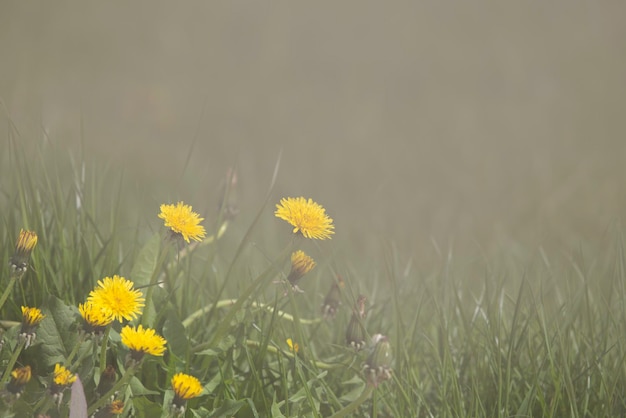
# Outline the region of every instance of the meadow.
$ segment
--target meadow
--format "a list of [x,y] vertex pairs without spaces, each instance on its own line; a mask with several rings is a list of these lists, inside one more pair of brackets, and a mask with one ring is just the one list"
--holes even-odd
[[[240,207],[237,180],[233,171],[215,182],[223,186],[212,213],[201,213],[206,232],[201,238],[194,222],[189,230],[164,225],[163,207],[148,207],[123,186],[130,180],[104,164],[47,143],[23,143],[15,130],[2,139],[5,151],[0,158],[1,264],[2,265],[2,417],[50,416],[84,416],[186,417],[608,417],[625,415],[626,266],[622,225],[615,221],[598,242],[579,242],[575,250],[532,248],[512,244],[500,256],[458,256],[434,246],[438,256],[431,264],[414,264],[392,240],[382,241],[380,263],[355,263],[359,255],[333,246],[324,209],[332,216],[332,209],[317,195],[314,204],[322,205],[322,224],[306,225],[294,233],[294,225],[278,217],[277,205],[285,206],[273,190],[273,182],[263,185],[268,193],[258,207]],[[85,304],[105,279],[117,275],[129,281],[130,293],[119,317],[98,323],[102,310],[85,314]],[[162,204],[195,204],[184,196]],[[14,265],[22,263],[27,269],[16,275]],[[21,230],[37,234],[34,244]],[[320,207],[314,206],[313,217],[320,215]],[[278,162],[273,177],[281,175]]]

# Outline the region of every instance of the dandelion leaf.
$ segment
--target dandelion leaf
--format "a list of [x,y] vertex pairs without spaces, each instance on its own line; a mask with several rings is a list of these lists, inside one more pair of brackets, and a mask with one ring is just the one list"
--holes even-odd
[[66,305],[58,298],[51,296],[48,301],[49,312],[37,329],[37,339],[46,343],[41,345],[42,355],[46,366],[51,366],[57,363],[63,363],[71,349],[73,348],[77,341],[76,324],[76,314],[70,307]]

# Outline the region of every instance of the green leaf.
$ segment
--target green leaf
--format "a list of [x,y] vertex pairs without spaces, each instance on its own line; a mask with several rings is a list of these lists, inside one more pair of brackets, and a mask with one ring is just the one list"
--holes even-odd
[[149,285],[151,277],[155,270],[159,252],[161,240],[161,236],[157,233],[152,236],[140,251],[131,271],[130,279],[135,283],[135,287],[140,287]]
[[276,396],[274,393],[273,402],[271,408],[271,417],[274,418],[286,418],[282,413],[279,406],[279,403],[276,402]]
[[70,306],[66,305],[59,299],[51,295],[48,300],[49,312],[39,326],[37,330],[37,340],[44,342],[41,346],[42,353],[42,357],[46,366],[51,366],[57,363],[63,363],[69,353],[77,342],[77,333],[75,328],[76,320],[76,314]]
[[235,343],[236,341],[235,337],[231,335],[227,335],[218,343],[217,347],[203,350],[196,353],[196,355],[200,355],[212,357],[217,356],[231,348]]
[[190,410],[194,418],[208,418],[209,416],[209,411],[208,411],[204,408],[200,408],[196,410],[192,409],[190,409]]
[[144,386],[140,379],[135,376],[133,376],[130,381],[129,386],[132,392],[132,396],[149,395],[156,395],[160,393],[160,392],[148,389]]
[[167,341],[170,349],[174,354],[180,358],[184,358],[188,350],[188,339],[183,325],[181,321],[171,313],[169,314],[165,322],[163,328],[163,336]]
[[241,400],[235,401],[226,399],[221,407],[217,409],[213,410],[209,416],[209,418],[230,418],[239,411],[239,409],[247,403],[245,400]]
[[[135,283],[135,287],[138,288],[149,286],[152,276],[155,272],[161,241],[161,236],[157,233],[152,236],[140,251],[131,271],[130,279]],[[155,308],[153,303],[147,303],[143,313],[142,324],[153,324],[156,316]],[[146,293],[144,288],[144,294]]]
[[152,418],[161,416],[162,409],[161,405],[150,401],[144,397],[137,397],[132,399],[132,403],[135,409],[135,413],[134,417],[141,418]]

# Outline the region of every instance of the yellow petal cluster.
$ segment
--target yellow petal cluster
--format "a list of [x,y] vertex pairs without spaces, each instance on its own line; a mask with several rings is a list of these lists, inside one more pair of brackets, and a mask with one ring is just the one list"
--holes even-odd
[[292,253],[291,258],[291,269],[289,274],[287,278],[289,282],[293,285],[303,276],[309,272],[315,267],[316,263],[312,258],[302,251],[299,250]]
[[197,397],[202,392],[203,388],[200,382],[196,377],[182,373],[178,373],[172,377],[171,382],[175,395],[178,400],[188,400]]
[[299,351],[299,345],[298,343],[294,343],[292,339],[291,338],[287,338],[286,342],[288,346],[290,351],[297,354]]
[[114,319],[112,313],[101,307],[102,306],[95,305],[91,302],[87,302],[84,304],[79,304],[79,312],[88,326],[94,329],[98,329],[103,328],[110,324]]
[[106,277],[98,282],[98,286],[89,293],[88,302],[98,309],[101,309],[104,313],[121,322],[123,319],[130,320],[136,318],[144,306],[144,299],[141,291],[134,289],[133,282],[122,277],[115,275],[112,277]]
[[68,386],[72,384],[76,379],[76,375],[72,373],[68,370],[62,365],[57,363],[55,364],[55,368],[53,376],[53,381],[56,385],[61,386]]
[[180,201],[175,205],[161,204],[158,217],[164,220],[165,227],[169,228],[173,233],[181,235],[188,244],[191,238],[196,241],[202,241],[206,234],[205,228],[199,223],[205,218],[200,218],[198,214],[193,211],[191,206],[187,205]]
[[11,373],[12,383],[19,385],[26,385],[30,380],[32,375],[31,371],[31,367],[27,365],[27,366],[14,369]]
[[146,328],[145,330],[140,324],[137,328],[128,326],[125,326],[120,333],[122,343],[128,347],[131,350],[137,353],[148,354],[155,356],[161,356],[164,354],[166,341],[163,337],[155,333],[155,329]]
[[10,381],[6,385],[6,391],[11,394],[15,395],[19,397],[24,390],[26,385],[30,380],[32,376],[31,367],[27,365],[28,366],[21,367],[14,369],[11,373],[11,377]]
[[295,198],[282,198],[279,204],[276,205],[275,216],[286,221],[294,227],[293,233],[299,233],[307,238],[324,240],[329,239],[334,232],[333,220],[325,214],[325,209],[311,199],[306,199],[303,197]]
[[21,306],[22,316],[22,325],[29,327],[34,327],[38,325],[46,316],[42,313],[40,309],[36,308]]
[[124,402],[121,400],[113,400],[111,403],[106,406],[106,410],[109,414],[116,415],[120,415],[123,413],[124,409]]
[[9,265],[11,269],[11,274],[15,277],[20,277],[27,271],[30,255],[36,244],[38,239],[36,233],[32,231],[28,231],[21,229],[16,243],[15,250],[9,261]]
[[33,249],[37,243],[38,239],[36,232],[21,229],[18,238],[16,245],[16,252],[26,252],[30,253]]

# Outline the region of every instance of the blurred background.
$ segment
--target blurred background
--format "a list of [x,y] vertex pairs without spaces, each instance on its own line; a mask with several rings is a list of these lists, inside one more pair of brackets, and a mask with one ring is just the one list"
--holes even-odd
[[280,166],[272,203],[284,196],[307,196],[324,205],[337,224],[334,245],[367,256],[379,252],[381,243],[387,240],[412,257],[432,257],[438,251],[505,251],[511,242],[533,248],[602,240],[626,212],[626,24],[626,3],[617,1],[497,2],[351,2],[313,3],[219,2],[5,2],[0,3],[0,129],[7,133],[11,117],[24,143],[49,142],[85,155],[122,172],[137,191],[137,203],[156,210],[161,202],[183,200],[209,213],[217,203],[220,183],[231,166],[237,168],[241,230],[260,208],[280,155]]

